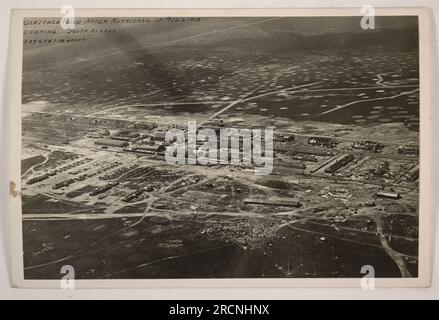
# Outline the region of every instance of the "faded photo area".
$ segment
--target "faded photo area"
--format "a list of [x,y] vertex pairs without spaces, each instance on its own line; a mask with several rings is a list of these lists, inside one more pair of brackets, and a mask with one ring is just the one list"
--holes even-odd
[[[361,17],[271,17],[75,18],[75,29],[63,29],[56,18],[28,18],[24,19],[22,91],[22,214],[24,279],[60,279],[63,266],[72,266],[78,279],[272,278],[362,278],[365,265],[378,278],[418,278],[419,148],[419,36],[417,16],[376,16],[374,28],[362,28]],[[222,144],[221,133],[238,132],[237,138]],[[263,174],[255,174],[263,166],[270,169]],[[174,155],[180,156],[176,161],[166,161]],[[208,153],[210,161],[200,161]]]

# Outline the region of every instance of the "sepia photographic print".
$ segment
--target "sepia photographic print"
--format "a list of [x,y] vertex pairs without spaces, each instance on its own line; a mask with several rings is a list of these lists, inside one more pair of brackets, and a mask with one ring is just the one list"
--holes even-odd
[[21,148],[14,153],[11,187],[20,195],[12,198],[11,229],[14,286],[59,287],[63,278],[76,282],[76,287],[246,286],[363,286],[365,279],[377,286],[427,286],[429,282],[429,117],[430,105],[428,15],[420,9],[377,9],[370,14],[358,9],[335,10],[77,10],[65,16],[57,10],[13,12],[12,65],[11,141]]

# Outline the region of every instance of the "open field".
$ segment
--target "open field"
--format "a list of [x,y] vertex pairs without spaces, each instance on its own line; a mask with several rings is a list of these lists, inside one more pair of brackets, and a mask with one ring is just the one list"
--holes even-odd
[[[214,19],[179,28],[162,25],[144,29],[129,25],[119,37],[123,39],[116,50],[111,38],[96,40],[92,46],[80,45],[70,52],[64,45],[51,48],[25,46],[22,109],[23,146],[22,173],[24,262],[26,279],[59,279],[61,265],[74,265],[76,277],[81,279],[158,278],[360,277],[362,265],[373,265],[377,277],[416,277],[418,273],[419,157],[419,62],[417,47],[417,29],[410,19],[398,22],[390,18],[375,35],[344,27],[332,32],[312,32],[313,23],[289,21],[299,29],[292,33],[288,19]],[[251,165],[169,165],[164,158],[164,134],[169,128],[186,126],[189,120],[208,128],[274,128],[273,172],[267,176],[256,176]],[[407,33],[399,37],[401,25]]]

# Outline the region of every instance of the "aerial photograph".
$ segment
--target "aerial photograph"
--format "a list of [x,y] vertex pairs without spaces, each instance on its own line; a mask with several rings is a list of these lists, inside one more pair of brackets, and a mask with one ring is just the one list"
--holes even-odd
[[[77,17],[74,28],[63,28],[59,18],[28,18],[24,19],[21,117],[22,121],[21,181],[24,279],[60,279],[62,266],[73,266],[77,279],[339,278],[361,278],[363,266],[372,266],[376,278],[418,278],[419,202],[419,36],[417,16],[377,16],[373,28],[363,28],[360,16],[268,17]],[[254,148],[255,140],[237,139],[239,161],[203,163],[199,162],[169,163],[165,154],[177,142],[169,139],[169,132],[178,130],[189,137],[188,123],[196,123],[195,132],[208,129],[219,136],[225,129],[262,133],[262,151],[273,166],[267,174],[256,174],[257,163],[245,161],[243,144]],[[264,133],[272,130],[272,151]],[[200,153],[203,141],[197,139],[195,152]],[[187,158],[193,156],[187,147],[183,155]]]

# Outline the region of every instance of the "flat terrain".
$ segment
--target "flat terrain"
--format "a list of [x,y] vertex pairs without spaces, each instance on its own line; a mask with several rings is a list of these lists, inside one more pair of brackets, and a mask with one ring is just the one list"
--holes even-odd
[[[419,77],[416,32],[408,27],[408,33],[401,37],[393,21],[373,35],[341,28],[339,32],[315,33],[306,28],[307,23],[297,23],[297,32],[290,32],[288,19],[247,19],[215,19],[181,27],[148,27],[147,31],[136,26],[126,28],[121,38],[134,37],[120,43],[116,52],[110,38],[100,39],[88,46],[44,48],[25,47],[22,108],[23,144],[22,177],[24,255],[25,277],[29,279],[59,279],[62,265],[74,265],[76,277],[82,279],[109,278],[139,278],[360,277],[362,265],[373,265],[377,277],[417,277],[418,259],[419,156],[417,152],[401,152],[401,147],[419,143]],[[168,165],[162,151],[139,152],[143,147],[165,145],[162,134],[172,127],[184,127],[193,120],[206,127],[261,128],[274,127],[275,136],[273,173],[267,176],[256,176],[252,167],[241,165]],[[309,138],[331,138],[334,145],[312,145]],[[332,171],[327,169],[345,155],[353,155],[351,160]],[[95,144],[103,138],[126,142],[125,146]],[[269,199],[296,200],[298,206],[271,204]],[[380,146],[378,151],[359,147],[358,142],[370,141]],[[263,200],[257,204],[245,200],[254,198]]]

